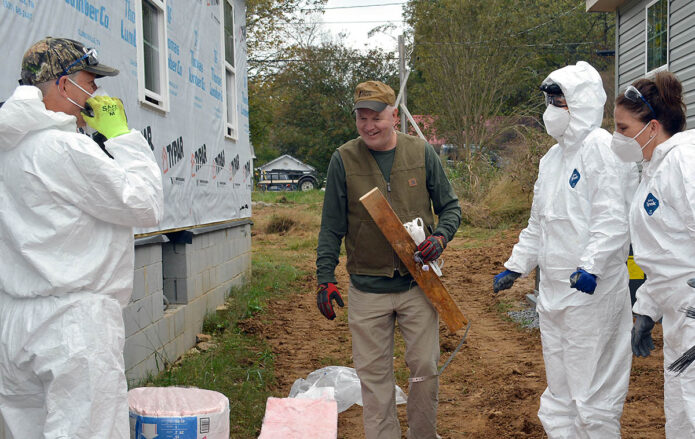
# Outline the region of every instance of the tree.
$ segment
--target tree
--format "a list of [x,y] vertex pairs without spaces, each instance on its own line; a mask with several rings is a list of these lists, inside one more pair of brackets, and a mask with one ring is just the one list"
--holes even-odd
[[[247,47],[249,62],[249,76],[265,75],[271,73],[273,64],[264,62],[271,59],[281,58],[285,50],[297,42],[295,38],[287,38],[291,35],[302,35],[308,30],[316,30],[315,26],[307,23],[314,15],[301,12],[320,12],[327,0],[246,0],[246,25]],[[296,28],[300,32],[293,32]]]
[[422,82],[409,87],[409,100],[415,103],[419,110],[437,116],[437,131],[462,147],[467,158],[482,153],[519,116],[530,115],[538,117],[544,108],[538,86],[550,71],[582,59],[590,62],[600,70],[604,70],[611,61],[596,55],[596,50],[612,47],[612,22],[609,16],[585,13],[583,0],[530,0],[523,2],[508,0],[410,0],[406,9],[407,20],[412,29],[414,50],[413,69],[421,75]]
[[269,159],[281,154],[290,154],[324,172],[335,149],[343,143],[357,136],[354,116],[352,112],[354,89],[359,82],[371,79],[383,81],[397,90],[397,67],[387,54],[376,50],[365,54],[333,42],[327,42],[319,46],[289,49],[284,55],[288,61],[263,85],[264,99],[270,109],[272,124],[266,125],[266,136],[262,143],[257,137],[253,140],[257,153],[271,152]]
[[473,156],[481,154],[508,124],[505,120],[498,117],[505,114],[506,101],[512,93],[514,84],[519,75],[520,58],[512,55],[509,49],[512,39],[499,32],[492,32],[491,29],[506,29],[514,19],[506,1],[474,0],[441,0],[436,2],[422,1],[410,1],[408,13],[410,17],[409,21],[414,30],[414,69],[421,72],[424,82],[415,88],[413,100],[418,99],[419,107],[437,116],[435,124],[440,135],[459,146],[459,150],[469,159]]

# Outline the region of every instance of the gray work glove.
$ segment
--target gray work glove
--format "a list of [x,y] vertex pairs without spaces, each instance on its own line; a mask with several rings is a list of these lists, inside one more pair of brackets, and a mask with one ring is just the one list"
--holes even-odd
[[645,357],[649,356],[651,350],[655,349],[651,334],[652,329],[654,326],[654,321],[649,316],[636,314],[634,323],[631,334],[632,346],[633,355],[640,357],[641,356]]

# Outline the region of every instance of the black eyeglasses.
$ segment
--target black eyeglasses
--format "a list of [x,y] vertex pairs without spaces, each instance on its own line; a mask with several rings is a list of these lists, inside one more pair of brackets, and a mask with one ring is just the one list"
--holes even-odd
[[631,101],[636,103],[640,100],[645,104],[646,104],[649,109],[652,113],[653,119],[657,119],[656,113],[652,107],[637,88],[631,85],[626,88],[624,94],[625,98]]
[[69,74],[68,72],[72,67],[85,60],[88,66],[95,66],[99,64],[97,57],[97,53],[96,49],[92,48],[85,49],[85,54],[73,62],[64,69],[62,74],[56,79],[56,84],[58,84],[61,77]]
[[553,105],[562,108],[567,108],[567,103],[562,90],[559,85],[551,82],[549,82],[541,85],[540,90],[544,93],[546,106]]
[[553,105],[557,107],[564,108],[568,108],[564,95],[553,95],[545,93],[545,100],[546,106]]

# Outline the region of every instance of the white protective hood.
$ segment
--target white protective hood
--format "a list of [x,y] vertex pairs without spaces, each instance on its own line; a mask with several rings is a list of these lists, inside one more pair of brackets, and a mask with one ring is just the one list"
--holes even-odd
[[157,224],[163,211],[161,172],[145,139],[135,130],[106,142],[106,147],[114,158],[109,158],[89,136],[76,132],[76,117],[45,109],[40,90],[32,86],[18,86],[10,98],[0,109],[0,250],[5,264],[12,268],[0,274],[0,292],[16,297],[29,297],[66,294],[81,291],[89,291],[114,296],[125,306],[131,294],[133,274],[133,227],[149,227]]
[[570,114],[570,121],[567,129],[559,142],[562,147],[578,147],[591,131],[601,126],[606,96],[600,75],[591,65],[583,61],[579,61],[576,65],[570,65],[552,72],[544,81],[551,81],[559,85],[562,90],[566,100]]
[[23,138],[29,133],[50,128],[76,132],[76,118],[70,115],[47,110],[42,102],[43,96],[38,88],[31,86],[19,86],[11,97],[0,109],[0,150],[15,148]]

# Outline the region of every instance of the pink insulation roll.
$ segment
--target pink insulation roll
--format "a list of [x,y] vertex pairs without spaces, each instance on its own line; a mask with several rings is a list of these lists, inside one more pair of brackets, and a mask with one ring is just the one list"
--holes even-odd
[[266,410],[259,439],[335,439],[337,435],[337,404],[335,400],[315,399],[277,398],[270,397],[267,401]]
[[129,390],[128,395],[130,413],[131,439],[229,439],[229,402],[226,396],[218,392],[194,388],[170,387],[142,387]]

